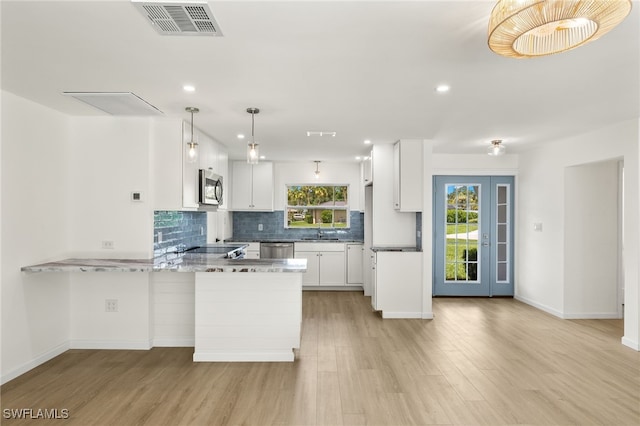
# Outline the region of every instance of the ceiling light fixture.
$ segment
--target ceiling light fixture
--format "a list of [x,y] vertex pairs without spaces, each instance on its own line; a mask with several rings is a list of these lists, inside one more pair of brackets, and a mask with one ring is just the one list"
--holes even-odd
[[367,140],[369,139],[365,140],[364,139],[364,144],[371,144],[371,140]]
[[238,134],[237,137],[239,139],[244,139],[245,137],[245,135],[243,134]]
[[315,178],[318,179],[320,178],[319,163],[321,162],[318,160],[313,161],[316,163]]
[[246,109],[246,112],[251,114],[252,119],[251,136],[252,136],[251,141],[248,145],[247,150],[247,163],[252,164],[258,164],[260,156],[259,155],[259,144],[255,142],[254,125],[254,116],[260,112],[259,108],[251,107]]
[[195,87],[192,85],[184,85],[183,88],[184,91],[189,92],[195,92]]
[[499,55],[518,58],[544,56],[569,50],[597,39],[608,32],[624,20],[631,10],[631,0],[498,0],[490,15],[488,34],[488,44],[490,49]]
[[488,155],[493,156],[498,156],[503,155],[506,153],[506,149],[504,145],[502,145],[502,140],[492,140],[490,146],[489,146],[487,151]]
[[198,144],[195,140],[194,129],[194,121],[193,114],[199,112],[199,109],[195,107],[186,107],[185,110],[191,113],[191,129],[190,142],[187,142],[186,149],[187,147],[187,160],[189,163],[193,163],[197,160],[198,154]]
[[337,133],[338,132],[332,131],[308,131],[306,132],[307,136],[322,136],[320,137],[327,136],[336,137]]
[[435,88],[435,90],[436,92],[441,93],[445,93],[449,91],[450,90],[450,86],[443,84],[439,85]]

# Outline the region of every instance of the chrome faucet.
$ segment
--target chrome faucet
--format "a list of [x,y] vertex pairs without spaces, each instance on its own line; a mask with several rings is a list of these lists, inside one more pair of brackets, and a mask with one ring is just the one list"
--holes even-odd
[[317,238],[320,239],[322,238],[323,234],[323,233],[319,228],[317,231]]

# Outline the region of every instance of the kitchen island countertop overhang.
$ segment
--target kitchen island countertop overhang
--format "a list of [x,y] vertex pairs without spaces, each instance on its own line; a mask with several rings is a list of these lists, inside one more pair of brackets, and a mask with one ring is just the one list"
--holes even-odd
[[180,254],[165,255],[152,259],[121,259],[73,258],[21,267],[21,271],[30,273],[55,272],[202,272],[306,272],[307,264],[306,259],[221,259],[206,254],[192,253],[178,253]]

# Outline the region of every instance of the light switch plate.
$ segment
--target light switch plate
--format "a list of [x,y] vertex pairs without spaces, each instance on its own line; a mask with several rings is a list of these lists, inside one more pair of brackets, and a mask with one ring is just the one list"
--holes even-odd
[[539,232],[543,231],[542,230],[542,223],[534,223],[533,226],[534,231]]

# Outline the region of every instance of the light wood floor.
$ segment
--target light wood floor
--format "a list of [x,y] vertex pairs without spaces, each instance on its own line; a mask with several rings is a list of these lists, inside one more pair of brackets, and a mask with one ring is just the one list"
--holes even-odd
[[[640,425],[640,354],[621,345],[622,320],[561,320],[511,299],[434,299],[435,320],[383,320],[369,309],[369,299],[357,292],[304,292],[303,304],[303,341],[295,363],[191,363],[193,348],[155,348],[150,351],[71,350],[1,387],[1,408],[67,408],[71,419],[57,420],[55,424],[244,425],[358,425],[362,424],[383,425],[423,424]],[[2,424],[20,424],[20,421],[2,419]],[[47,424],[43,419],[26,423]]]

